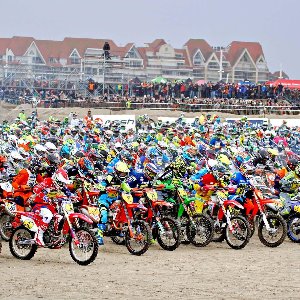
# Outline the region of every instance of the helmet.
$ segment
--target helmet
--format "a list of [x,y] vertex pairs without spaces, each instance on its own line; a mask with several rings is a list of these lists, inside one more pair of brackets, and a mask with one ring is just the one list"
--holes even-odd
[[34,153],[38,156],[43,156],[47,151],[47,149],[43,146],[39,144],[38,144],[34,146]]
[[114,167],[114,171],[115,169],[116,174],[119,178],[120,180],[124,180],[128,175],[129,174],[129,170],[126,164],[127,163],[125,163],[121,161],[119,161],[119,163],[118,161]]
[[123,162],[130,163],[133,161],[133,158],[129,151],[125,150],[122,150],[120,153],[120,157]]
[[144,169],[144,173],[147,179],[151,180],[155,178],[155,177],[159,172],[158,168],[153,164],[151,163],[147,163],[149,164],[146,164]]
[[52,153],[50,153],[49,155],[48,153],[47,159],[49,163],[49,164],[54,165],[58,165],[60,161],[58,155],[56,155]]
[[296,166],[294,171],[296,175],[300,176],[300,163],[298,163],[297,166]]
[[78,164],[81,170],[82,170],[86,172],[92,172],[94,169],[92,162],[87,158],[85,157],[83,157],[78,160]]
[[54,135],[58,134],[57,133],[57,128],[55,127],[51,127],[50,129],[50,133]]
[[117,152],[120,152],[122,148],[122,146],[120,142],[117,142],[114,147]]
[[53,180],[59,185],[61,185],[70,184],[71,182],[68,177],[68,176],[67,172],[64,169],[60,168],[59,168],[55,174],[53,176]]
[[263,149],[259,150],[259,151],[257,155],[258,158],[264,162],[266,162],[269,158],[270,157],[268,151],[264,149]]
[[18,151],[12,151],[10,155],[10,157],[14,160],[19,161],[20,160],[24,160],[24,158],[20,155]]
[[225,174],[229,173],[228,172],[227,170],[224,166],[220,164],[216,164],[216,165],[212,167],[212,172],[214,176],[217,180],[220,180],[224,178]]
[[252,163],[251,165],[249,162],[245,162],[247,163],[242,163],[240,167],[240,171],[246,174],[249,174],[250,175],[254,173],[255,169],[255,168]]
[[57,147],[52,143],[51,142],[47,142],[45,145],[45,149],[46,148],[48,152],[53,152],[57,151]]
[[0,155],[0,166],[2,166],[7,162],[7,158],[4,156]]
[[295,170],[296,167],[298,163],[297,159],[294,158],[290,159],[287,163],[287,164],[290,170],[293,170],[291,171]]

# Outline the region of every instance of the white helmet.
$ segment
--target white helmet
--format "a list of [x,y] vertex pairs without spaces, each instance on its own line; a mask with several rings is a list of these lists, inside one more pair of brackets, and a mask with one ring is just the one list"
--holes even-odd
[[47,151],[47,149],[43,146],[39,144],[38,144],[34,146],[34,152],[37,156],[44,155]]
[[49,152],[53,152],[57,151],[57,147],[52,143],[51,142],[47,142],[45,145],[46,150]]
[[18,151],[12,151],[10,155],[10,157],[14,160],[24,160],[24,159],[20,154]]

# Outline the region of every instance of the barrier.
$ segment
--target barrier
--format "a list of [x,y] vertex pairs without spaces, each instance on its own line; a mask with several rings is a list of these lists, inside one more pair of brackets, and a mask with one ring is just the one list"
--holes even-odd
[[[211,104],[203,103],[199,104],[183,103],[152,103],[132,102],[130,109],[133,110],[152,109],[153,110],[173,110],[187,112],[212,112],[210,111],[230,113],[238,115],[258,115],[279,114],[298,115],[300,111],[299,107],[293,106],[253,106],[242,104],[234,104],[230,105],[224,104],[220,105],[216,103]],[[127,110],[125,101],[117,102],[94,102],[88,101],[82,100],[84,101],[60,101],[51,104],[50,102],[41,103],[37,106],[42,107],[79,107],[99,109],[122,110]]]
[[123,126],[125,130],[127,130],[131,128],[135,130],[136,126],[136,122],[135,115],[95,115],[94,114],[93,119],[101,119],[104,125],[106,125],[109,127],[111,121],[120,121],[122,128]]

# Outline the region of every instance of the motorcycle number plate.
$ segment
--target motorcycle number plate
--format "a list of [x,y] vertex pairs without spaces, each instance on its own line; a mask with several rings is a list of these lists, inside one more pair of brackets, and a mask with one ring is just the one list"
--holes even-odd
[[14,203],[6,202],[5,205],[7,209],[11,212],[15,212],[17,210],[16,207],[17,207],[16,203]]
[[100,219],[100,211],[98,207],[88,207],[88,213],[95,219]]
[[294,207],[294,211],[300,213],[300,205],[295,205]]
[[125,202],[129,204],[132,204],[133,202],[133,198],[131,194],[122,193],[122,196]]
[[70,202],[65,202],[64,201],[63,206],[65,210],[65,211],[69,213],[74,211],[73,204]]
[[148,198],[153,201],[157,200],[158,198],[157,192],[155,191],[148,191],[147,194]]
[[35,226],[33,225],[35,225],[33,221],[29,219],[26,219],[26,221],[25,219],[23,223],[24,227],[25,227],[30,230]]
[[182,197],[186,197],[187,196],[187,192],[183,189],[180,189],[179,191],[179,195]]

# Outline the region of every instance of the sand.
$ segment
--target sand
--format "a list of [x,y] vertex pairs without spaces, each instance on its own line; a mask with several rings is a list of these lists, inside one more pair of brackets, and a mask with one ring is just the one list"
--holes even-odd
[[233,250],[225,243],[212,243],[204,248],[197,248],[191,245],[182,245],[173,252],[164,251],[157,245],[152,245],[148,251],[141,257],[131,256],[124,246],[118,246],[106,239],[106,245],[101,247],[96,262],[86,267],[82,267],[73,262],[67,249],[57,250],[39,249],[32,261],[23,261],[13,258],[9,252],[7,243],[3,243],[3,250],[0,256],[1,273],[0,286],[0,299],[34,299],[38,298],[47,299],[260,299],[299,299],[300,292],[299,271],[298,263],[300,259],[299,245],[286,240],[282,245],[275,249],[267,248],[260,243],[257,237],[253,237],[249,244],[242,250]]
[[[299,269],[298,264],[300,257],[299,245],[292,243],[287,239],[282,245],[274,249],[263,246],[254,236],[244,250],[233,250],[225,243],[220,244],[212,243],[204,248],[197,248],[191,245],[182,245],[173,252],[164,251],[157,245],[152,245],[147,253],[140,257],[130,255],[125,247],[115,245],[108,239],[105,246],[101,247],[96,261],[88,267],[81,267],[72,261],[67,248],[60,250],[39,249],[35,257],[30,261],[23,261],[13,258],[8,249],[8,244],[3,242],[3,249],[0,255],[0,299],[140,299],[270,299],[299,299],[300,295]],[[4,119],[13,120],[23,107],[28,115],[32,109],[27,105],[19,107],[9,105],[1,106],[0,121]],[[138,111],[118,111],[116,114],[138,114],[147,113],[154,118],[158,116],[178,116],[180,112],[150,110]],[[62,118],[75,108],[67,109],[37,109],[41,119],[51,115]],[[110,114],[110,110],[92,109],[92,114]],[[76,112],[82,117],[86,114],[87,109],[76,108]],[[198,114],[186,113],[186,117],[192,117]]]
[[[137,110],[115,110],[92,108],[91,110],[93,115],[108,115],[112,114],[121,115],[138,115],[147,114],[156,121],[158,117],[179,117],[182,111],[164,110],[149,109]],[[71,112],[76,112],[81,119],[87,114],[88,108],[74,107],[72,108],[37,108],[38,115],[41,120],[46,119],[51,115],[56,118],[62,119],[67,116]],[[7,120],[11,121],[16,118],[23,108],[28,117],[34,109],[29,105],[22,105],[16,106],[1,102],[0,103],[0,122]],[[299,116],[287,115],[280,115],[268,114],[264,117],[272,119],[276,118],[281,119],[290,119],[299,118]],[[216,114],[221,117],[222,121],[226,118],[235,117],[240,117],[234,114],[210,111],[211,114]],[[195,117],[200,115],[200,112],[189,113],[185,113],[185,117]],[[259,117],[261,118],[265,116],[261,115],[248,115],[249,118],[253,117],[255,118]]]

